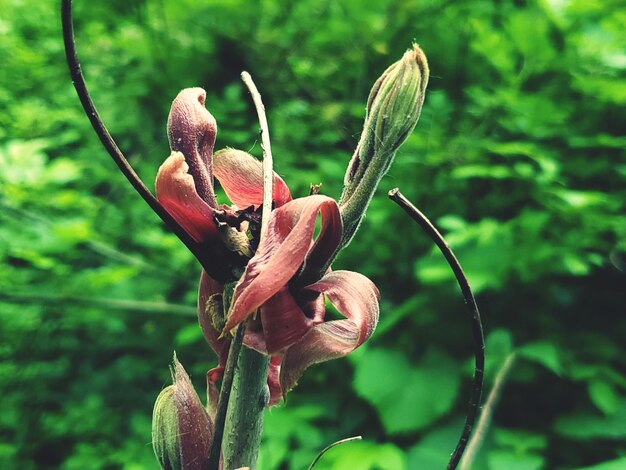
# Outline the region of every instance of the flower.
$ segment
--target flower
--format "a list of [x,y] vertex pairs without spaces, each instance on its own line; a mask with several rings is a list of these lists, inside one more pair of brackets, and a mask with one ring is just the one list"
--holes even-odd
[[[241,267],[243,272],[229,297],[232,286],[216,280],[212,273],[202,272],[199,293],[199,319],[205,338],[218,355],[220,365],[208,373],[211,381],[219,379],[226,361],[229,339],[227,333],[244,321],[248,321],[244,344],[271,357],[268,378],[272,404],[277,403],[295,384],[306,368],[314,364],[346,355],[369,338],[379,320],[378,291],[372,282],[363,275],[347,271],[329,271],[328,266],[339,248],[343,230],[339,207],[334,199],[319,194],[293,199],[287,186],[278,175],[274,173],[273,206],[266,234],[259,242],[258,235],[260,215],[257,209],[263,203],[263,172],[261,162],[245,152],[227,148],[212,155],[217,129],[214,119],[204,107],[205,95],[203,89],[184,89],[173,102],[167,125],[172,153],[159,169],[156,184],[157,197],[162,205],[193,238],[224,258],[224,252],[235,252],[246,261]],[[218,205],[213,190],[214,174],[234,206]],[[326,321],[325,299],[330,300],[345,319]],[[321,229],[314,240],[317,216],[321,214]],[[228,308],[226,318],[218,318],[225,303]]]

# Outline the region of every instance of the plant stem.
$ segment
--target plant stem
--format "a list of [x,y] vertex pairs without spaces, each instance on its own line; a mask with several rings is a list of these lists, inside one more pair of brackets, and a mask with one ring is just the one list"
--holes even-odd
[[443,237],[426,216],[401,194],[398,188],[389,191],[389,197],[405,211],[431,238],[440,250],[454,273],[469,311],[474,343],[475,365],[473,387],[470,395],[469,406],[464,427],[456,447],[445,470],[452,470],[456,469],[465,449],[473,428],[481,398],[483,384],[485,353],[485,347],[481,319],[477,304],[466,276],[459,262]]
[[267,378],[270,358],[244,346],[240,353],[231,390],[231,396],[228,407],[222,447],[223,455],[224,469],[236,469],[242,467],[248,467],[252,470],[256,468],[257,461],[262,432],[264,411],[269,401],[269,390],[267,386]]
[[270,137],[265,109],[260,94],[249,73],[245,71],[241,73],[242,80],[248,88],[250,92],[256,109],[259,122],[263,153],[263,196],[262,221],[260,239],[263,240],[266,234],[273,202],[273,159],[271,151]]
[[362,436],[354,436],[337,441],[329,445],[320,452],[313,461],[308,468],[308,470],[312,470],[313,468],[318,462],[325,453],[329,450],[336,446],[353,441],[362,440]]
[[209,470],[218,470],[222,448],[223,438],[227,416],[227,412],[229,404],[239,357],[245,332],[245,324],[241,324],[237,329],[233,338],[229,349],[229,353],[222,381],[219,399],[215,418],[213,440],[211,447],[209,461]]

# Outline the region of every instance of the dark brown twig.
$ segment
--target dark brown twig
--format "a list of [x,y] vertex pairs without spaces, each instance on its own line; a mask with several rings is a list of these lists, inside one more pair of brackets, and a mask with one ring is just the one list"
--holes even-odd
[[466,447],[475,422],[481,398],[483,384],[484,366],[484,351],[485,347],[481,320],[479,311],[468,281],[459,262],[443,237],[426,216],[403,196],[397,187],[389,192],[389,197],[405,211],[412,219],[416,221],[431,238],[441,251],[454,273],[459,285],[470,314],[470,318],[474,343],[475,366],[473,386],[469,402],[469,407],[464,427],[458,442],[446,468],[448,470],[456,469]]
[[61,10],[64,42],[67,62],[69,67],[71,78],[83,108],[101,142],[120,170],[133,187],[150,207],[187,247],[194,255],[211,276],[221,282],[231,280],[227,270],[216,270],[216,253],[211,253],[209,248],[195,241],[162,206],[142,181],[119,148],[102,121],[92,100],[86,85],[76,50],[72,13],[72,0],[61,0]]

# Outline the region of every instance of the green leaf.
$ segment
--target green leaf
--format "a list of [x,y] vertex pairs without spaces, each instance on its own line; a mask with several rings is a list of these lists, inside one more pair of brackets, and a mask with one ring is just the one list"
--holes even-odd
[[457,396],[460,384],[458,367],[453,360],[444,354],[433,349],[429,350],[419,364],[412,366],[401,351],[379,350],[368,350],[357,364],[354,382],[354,387],[358,394],[375,407],[387,432],[391,434],[402,434],[424,428],[449,412]]
[[584,467],[580,467],[575,470],[617,470],[626,468],[626,457],[622,457],[617,459],[609,461],[602,462],[594,465]]
[[412,469],[432,469],[445,468],[450,456],[451,451],[455,446],[461,429],[463,425],[463,421],[458,421],[453,424],[442,427],[438,427],[421,438],[419,442],[407,450],[407,468]]
[[598,439],[617,440],[622,440],[626,438],[626,398],[621,398],[619,402],[617,410],[610,416],[600,416],[587,413],[581,413],[564,416],[558,419],[555,424],[555,431],[562,436],[568,438],[576,440]]
[[489,470],[539,470],[543,468],[544,464],[544,458],[540,456],[525,454],[520,455],[520,454],[514,452],[499,450],[495,450],[488,453],[487,459],[489,467]]
[[605,380],[599,379],[589,381],[588,388],[589,395],[591,400],[598,409],[607,415],[615,414],[619,408],[619,397],[613,385]]
[[399,448],[392,444],[379,444],[368,441],[355,441],[346,443],[333,447],[324,454],[315,468],[315,470],[343,470],[347,469],[354,470],[402,470],[406,468],[405,456]]
[[563,367],[561,361],[560,353],[556,345],[545,341],[538,341],[540,342],[530,343],[519,348],[518,352],[520,357],[537,363],[547,368],[560,377],[563,373]]

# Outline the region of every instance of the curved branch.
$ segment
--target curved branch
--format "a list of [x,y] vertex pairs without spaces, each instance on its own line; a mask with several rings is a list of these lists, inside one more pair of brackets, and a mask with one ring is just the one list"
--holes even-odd
[[396,187],[389,192],[389,197],[405,211],[431,238],[441,251],[453,271],[461,290],[470,314],[470,318],[474,343],[475,365],[473,388],[470,396],[469,407],[463,431],[447,466],[445,470],[452,470],[456,469],[466,447],[475,422],[482,393],[485,357],[484,352],[485,346],[482,325],[479,310],[467,279],[459,262],[443,237],[426,216],[407,200]]
[[362,436],[355,436],[353,437],[345,438],[335,442],[329,445],[322,450],[316,457],[313,461],[308,468],[308,470],[312,470],[313,468],[325,453],[332,448],[339,445],[349,442],[360,440],[362,439]]
[[84,110],[101,142],[120,170],[133,187],[150,207],[186,246],[194,255],[211,276],[221,282],[228,280],[228,276],[215,271],[215,258],[211,263],[211,254],[192,238],[163,207],[142,181],[119,148],[102,121],[88,91],[76,51],[72,12],[72,0],[61,0],[61,9],[63,33],[66,57],[73,83]]

